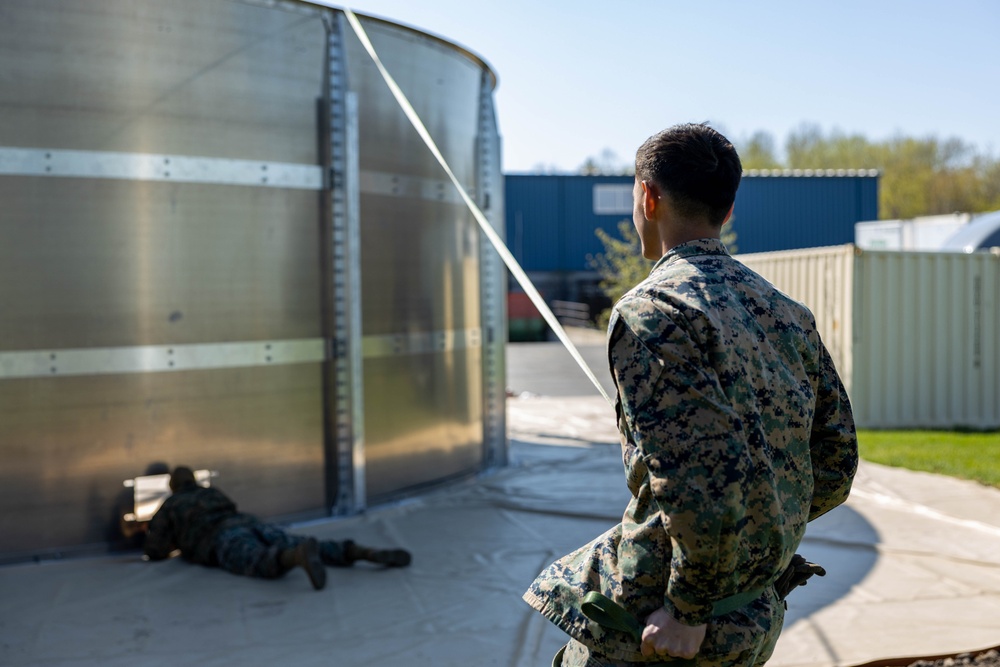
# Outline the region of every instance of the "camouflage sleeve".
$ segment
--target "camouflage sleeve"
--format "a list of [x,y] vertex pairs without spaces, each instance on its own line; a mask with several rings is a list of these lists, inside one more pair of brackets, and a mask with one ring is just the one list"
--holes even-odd
[[169,497],[153,517],[150,522],[149,528],[144,545],[144,553],[152,560],[161,560],[167,558],[177,547],[173,527],[168,508]]
[[820,355],[817,374],[814,380],[816,407],[810,441],[810,445],[814,482],[814,492],[809,514],[809,522],[841,504],[847,499],[858,464],[858,448],[854,420],[848,396],[826,347],[820,341],[819,345]]
[[609,352],[631,435],[643,453],[650,475],[650,486],[672,545],[670,573],[663,605],[679,620],[690,625],[705,623],[711,614],[711,604],[733,573],[719,571],[720,535],[739,527],[746,513],[745,489],[751,466],[741,422],[726,398],[718,378],[687,329],[685,318],[658,310],[649,303],[618,304],[622,307],[614,326],[623,328],[610,337],[613,346]]

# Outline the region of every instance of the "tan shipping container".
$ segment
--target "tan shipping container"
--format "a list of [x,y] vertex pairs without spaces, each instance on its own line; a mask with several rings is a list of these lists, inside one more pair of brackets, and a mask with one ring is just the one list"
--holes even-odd
[[812,309],[821,334],[847,386],[859,428],[1000,429],[1000,252],[959,253],[866,251],[847,245],[823,248],[741,255],[736,258]]

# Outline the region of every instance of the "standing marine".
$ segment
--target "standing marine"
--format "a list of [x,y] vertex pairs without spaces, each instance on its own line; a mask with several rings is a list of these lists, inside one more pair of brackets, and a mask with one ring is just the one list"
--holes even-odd
[[619,525],[543,570],[523,598],[571,637],[552,664],[572,666],[692,665],[731,666],[761,665],[770,657],[784,620],[784,594],[821,569],[795,555],[807,523],[846,501],[857,466],[857,443],[850,402],[811,312],[729,255],[719,236],[732,211],[743,168],[735,148],[725,137],[705,124],[688,124],[670,127],[649,139],[637,150],[633,218],[645,258],[657,260],[649,276],[615,304],[608,331],[609,365],[618,390],[616,403],[626,481],[632,497]]

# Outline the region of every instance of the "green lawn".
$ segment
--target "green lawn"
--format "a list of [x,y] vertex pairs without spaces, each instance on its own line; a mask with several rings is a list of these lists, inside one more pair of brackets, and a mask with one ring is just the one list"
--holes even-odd
[[903,468],[938,473],[960,478],[973,480],[1000,488],[1000,432],[889,431],[860,430],[858,433],[860,456],[868,461]]

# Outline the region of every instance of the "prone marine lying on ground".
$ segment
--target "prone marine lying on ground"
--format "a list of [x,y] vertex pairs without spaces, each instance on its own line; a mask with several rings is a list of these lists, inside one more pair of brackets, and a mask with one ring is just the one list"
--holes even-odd
[[276,525],[265,523],[251,515],[239,512],[235,503],[218,489],[199,486],[191,468],[179,465],[171,474],[170,485],[172,495],[167,498],[148,524],[144,553],[150,560],[163,560],[179,549],[183,558],[191,562],[220,568],[235,574],[265,578],[278,578],[295,567],[303,567],[315,589],[321,590],[326,584],[325,566],[350,567],[357,561],[363,560],[391,567],[405,567],[411,563],[411,553],[401,549],[382,550],[361,546],[352,541],[317,540],[312,537],[289,534]]

